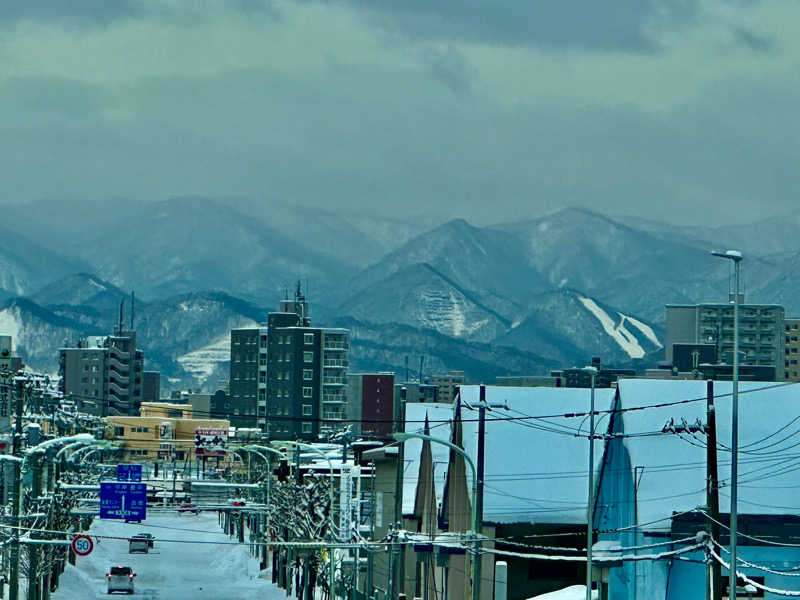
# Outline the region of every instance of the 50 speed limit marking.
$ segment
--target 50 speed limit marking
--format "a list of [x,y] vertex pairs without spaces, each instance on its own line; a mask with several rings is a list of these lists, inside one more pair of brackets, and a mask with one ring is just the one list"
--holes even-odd
[[90,537],[85,535],[77,535],[73,537],[71,545],[73,551],[80,556],[85,556],[91,553],[93,547],[93,543]]

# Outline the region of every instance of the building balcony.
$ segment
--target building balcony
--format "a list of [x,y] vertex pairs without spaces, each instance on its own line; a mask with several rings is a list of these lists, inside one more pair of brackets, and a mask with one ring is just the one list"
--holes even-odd
[[337,405],[335,404],[341,405],[346,404],[346,397],[342,396],[331,396],[333,397],[324,396],[322,401],[324,405],[330,405],[328,404]]
[[323,348],[325,350],[349,350],[349,342],[325,341]]
[[346,359],[331,359],[325,358],[323,361],[323,367],[328,368],[345,368],[349,367],[349,361]]
[[323,385],[344,385],[348,382],[346,377],[329,376],[324,376],[323,379]]

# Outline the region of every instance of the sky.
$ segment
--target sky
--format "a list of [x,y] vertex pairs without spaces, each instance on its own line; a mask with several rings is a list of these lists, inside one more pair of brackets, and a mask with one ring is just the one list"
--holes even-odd
[[741,223],[794,210],[800,152],[800,5],[794,0],[410,0],[113,0],[29,0],[0,3],[0,203],[68,199],[151,201],[182,195],[303,204],[334,210],[396,216],[433,213],[490,223],[532,217],[567,206],[579,206],[610,214],[628,214],[681,223]]

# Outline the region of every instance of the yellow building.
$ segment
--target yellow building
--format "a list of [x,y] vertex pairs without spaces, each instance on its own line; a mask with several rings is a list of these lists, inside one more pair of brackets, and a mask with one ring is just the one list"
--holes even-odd
[[212,459],[219,463],[225,459],[230,424],[228,420],[218,419],[194,419],[191,406],[183,404],[161,403],[145,403],[141,403],[141,416],[107,416],[108,425],[105,437],[116,442],[122,442],[123,462],[187,461],[192,464],[196,458]]

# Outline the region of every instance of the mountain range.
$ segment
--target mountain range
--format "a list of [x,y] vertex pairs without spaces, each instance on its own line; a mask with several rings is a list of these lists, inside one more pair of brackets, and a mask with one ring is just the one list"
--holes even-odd
[[544,373],[553,368],[585,363],[594,355],[613,365],[653,365],[661,356],[665,303],[725,301],[730,278],[727,265],[709,254],[711,248],[737,247],[745,251],[745,287],[749,301],[784,303],[788,315],[800,312],[799,289],[790,274],[800,262],[800,243],[795,235],[800,213],[743,227],[684,227],[572,208],[527,221],[477,227],[460,218],[441,223],[418,219],[406,221],[280,205],[258,211],[229,202],[185,197],[147,204],[97,203],[88,214],[62,203],[9,206],[0,235],[0,334],[13,334],[20,355],[35,368],[55,372],[58,348],[85,335],[109,333],[119,320],[119,303],[126,302],[126,323],[130,316],[130,290],[136,290],[134,325],[149,368],[161,370],[165,387],[213,387],[226,378],[230,328],[261,323],[298,279],[304,282],[316,325],[346,326],[352,330],[352,370],[403,370],[406,357],[426,356],[426,372],[460,368],[475,380],[489,380],[497,375]]

